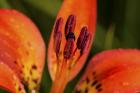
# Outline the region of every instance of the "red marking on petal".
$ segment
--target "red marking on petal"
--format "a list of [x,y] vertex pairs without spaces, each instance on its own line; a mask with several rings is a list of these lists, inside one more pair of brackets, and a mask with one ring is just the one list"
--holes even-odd
[[[0,87],[10,92],[15,93],[26,93],[24,89],[24,87],[20,81],[17,76],[8,66],[4,64],[0,61],[1,62],[0,65]],[[17,89],[21,88],[20,89],[20,90]]]

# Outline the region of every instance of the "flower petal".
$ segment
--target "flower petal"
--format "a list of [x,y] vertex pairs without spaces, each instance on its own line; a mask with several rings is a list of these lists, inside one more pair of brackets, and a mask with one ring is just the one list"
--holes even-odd
[[43,40],[39,32],[39,31],[30,19],[27,18],[27,17],[20,13],[14,10],[2,9],[0,9],[0,40],[1,44],[0,49],[0,60],[1,60],[16,72],[21,79],[23,79],[24,82],[26,82],[31,90],[37,88],[40,81],[44,64],[45,60],[45,45]]
[[95,56],[90,62],[83,76],[77,85],[74,93],[81,92],[85,91],[89,93],[117,93],[134,93],[139,92],[140,86],[140,79],[139,81],[140,75],[140,51],[138,50],[113,50],[111,51],[106,51]]

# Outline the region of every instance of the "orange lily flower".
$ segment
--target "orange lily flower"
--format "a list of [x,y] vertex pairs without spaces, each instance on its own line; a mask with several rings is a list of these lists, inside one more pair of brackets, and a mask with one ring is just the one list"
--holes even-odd
[[[32,21],[22,14],[14,10],[2,9],[0,9],[0,51],[0,63],[6,64],[4,66],[4,67],[8,68],[7,71],[8,69],[7,75],[11,76],[9,75],[11,74],[16,75],[20,82],[22,81],[24,83],[28,85],[30,91],[38,89],[40,81],[43,68],[45,60],[45,45],[43,40],[40,34],[38,28],[37,30],[36,26],[31,22]],[[20,93],[16,91],[15,91],[12,93]],[[10,81],[10,83],[14,82],[15,81]],[[3,82],[0,82],[0,86],[2,83]],[[1,65],[1,68],[3,68],[2,66],[4,65]],[[9,76],[8,78],[10,80],[11,80]],[[9,88],[11,89],[10,85],[9,87]],[[1,69],[0,71],[2,72],[3,73]],[[11,71],[12,69],[13,71],[13,72]],[[11,78],[13,78],[12,75]],[[6,88],[9,86],[5,87]]]
[[140,88],[140,51],[138,50],[125,50],[119,49],[121,50],[114,50],[106,51],[95,56],[93,58],[89,63],[85,72],[83,76],[76,87],[74,93],[138,93]]
[[54,82],[51,91],[51,93],[61,93],[63,92],[65,87],[69,81],[73,79],[81,69],[83,66],[85,62],[91,47],[95,31],[96,21],[96,0],[64,0],[64,1],[56,19],[56,22],[53,29],[50,40],[48,51],[48,66],[51,77]]

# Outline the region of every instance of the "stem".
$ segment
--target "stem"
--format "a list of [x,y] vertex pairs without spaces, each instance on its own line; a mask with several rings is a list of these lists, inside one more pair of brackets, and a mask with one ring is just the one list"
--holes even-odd
[[52,86],[51,91],[50,93],[63,93],[66,86],[68,82],[67,78],[68,74],[67,71],[68,73],[68,68],[67,61],[64,61],[62,64],[61,70],[60,70],[55,78],[54,82]]

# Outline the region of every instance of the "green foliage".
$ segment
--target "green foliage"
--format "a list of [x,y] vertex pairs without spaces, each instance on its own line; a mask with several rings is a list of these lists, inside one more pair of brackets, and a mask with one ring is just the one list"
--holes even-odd
[[[107,49],[126,48],[140,48],[140,37],[139,39],[140,33],[140,0],[97,0],[98,2],[98,17],[97,22],[98,20],[97,27],[95,37],[95,42],[94,42],[88,61],[94,54]],[[60,7],[62,2],[62,0],[0,0],[0,8],[10,8],[18,10],[24,13],[33,20],[40,30],[44,39],[46,43],[47,48],[48,46],[48,42],[50,35],[55,19],[55,18]],[[52,82],[49,75],[47,67],[47,64],[46,64],[43,75],[40,89],[41,93],[49,93],[51,86]],[[74,88],[75,85],[84,71],[84,67],[83,69],[80,73],[74,80],[70,82],[66,89],[65,93],[71,93]],[[7,92],[1,91],[0,92],[1,93],[5,93]]]

